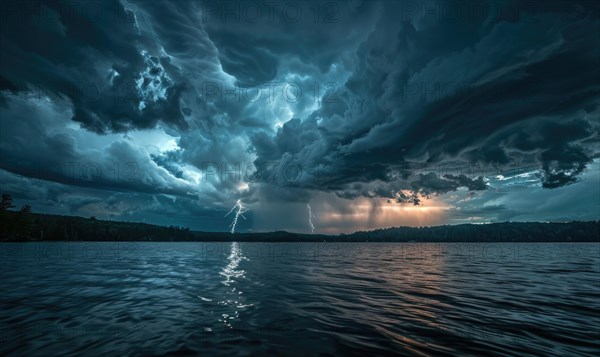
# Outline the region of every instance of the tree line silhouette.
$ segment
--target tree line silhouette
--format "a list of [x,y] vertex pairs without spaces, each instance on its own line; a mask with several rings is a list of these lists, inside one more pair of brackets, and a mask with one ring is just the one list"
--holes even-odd
[[483,224],[469,224],[426,227],[397,227],[335,235],[293,233],[282,231],[263,233],[242,233],[189,231],[189,228],[177,226],[161,226],[142,223],[101,220],[92,217],[88,218],[34,213],[29,205],[24,205],[18,210],[10,210],[14,207],[11,195],[3,194],[0,203],[0,241],[227,241],[250,242],[400,242],[600,242],[600,221],[552,223],[530,222],[510,222]]
[[3,194],[0,203],[0,240],[5,241],[142,241],[167,241],[171,240],[182,241],[190,240],[190,233],[189,228],[174,226],[166,227],[140,223],[121,222],[97,220],[95,217],[85,218],[73,216],[52,215],[33,213],[30,205],[25,205],[18,211],[10,210],[14,207],[11,195]]
[[14,212],[9,211],[10,209],[15,207],[11,196],[7,194],[2,194],[0,201],[0,237],[9,234],[18,239],[22,239],[26,240],[31,236],[33,227],[32,212],[31,206],[27,205],[23,205],[18,211]]

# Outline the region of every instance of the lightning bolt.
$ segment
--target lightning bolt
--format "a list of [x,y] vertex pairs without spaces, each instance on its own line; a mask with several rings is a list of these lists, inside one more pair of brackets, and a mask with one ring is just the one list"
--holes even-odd
[[309,202],[307,205],[308,213],[308,221],[309,225],[311,228],[311,233],[314,233],[314,225],[312,221],[312,218],[313,216]]
[[235,231],[235,229],[238,219],[240,216],[246,220],[245,216],[243,214],[248,210],[243,207],[241,200],[238,199],[236,203],[232,209],[223,217],[227,217],[230,214],[235,211],[235,215],[233,220],[229,227],[231,228],[230,232],[233,234]]

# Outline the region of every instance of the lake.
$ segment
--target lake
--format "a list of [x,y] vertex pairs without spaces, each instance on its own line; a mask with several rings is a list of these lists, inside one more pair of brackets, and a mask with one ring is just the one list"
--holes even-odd
[[600,243],[534,243],[149,243],[84,242],[80,243],[6,243],[0,245],[0,297],[1,355],[80,355],[316,355],[481,355],[598,355],[600,348]]

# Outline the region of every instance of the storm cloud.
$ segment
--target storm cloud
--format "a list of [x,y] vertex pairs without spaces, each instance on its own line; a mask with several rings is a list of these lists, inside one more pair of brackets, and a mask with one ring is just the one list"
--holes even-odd
[[[96,1],[15,1],[3,6],[0,36],[0,167],[4,191],[42,211],[136,220],[149,218],[164,225],[174,222],[197,229],[227,230],[224,215],[240,198],[250,210],[238,230],[302,229],[303,213],[308,202],[323,213],[322,231],[345,231],[344,223],[356,229],[394,224],[394,217],[442,201],[436,209],[445,210],[428,223],[480,217],[483,221],[518,218],[521,208],[508,202],[481,202],[478,198],[496,194],[507,197],[524,188],[505,178],[527,177],[527,187],[536,198],[579,191],[599,178],[589,174],[600,158],[600,43],[600,8],[595,1],[492,1],[470,2],[422,1],[346,1],[337,2]],[[324,210],[358,214],[342,205],[368,204],[374,212],[363,225],[333,219]],[[579,208],[568,206],[559,215],[549,211],[529,219],[542,220],[551,217],[579,217]],[[413,208],[385,210],[383,206]]]

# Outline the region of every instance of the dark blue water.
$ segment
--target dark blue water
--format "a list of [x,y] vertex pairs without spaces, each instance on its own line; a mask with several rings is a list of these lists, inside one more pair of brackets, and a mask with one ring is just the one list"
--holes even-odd
[[503,243],[496,244],[306,243],[9,243],[0,245],[0,301],[1,355],[55,355],[294,355],[332,354],[367,355],[399,354],[409,355],[562,355],[567,356],[598,355],[600,348],[600,244],[547,244]]

